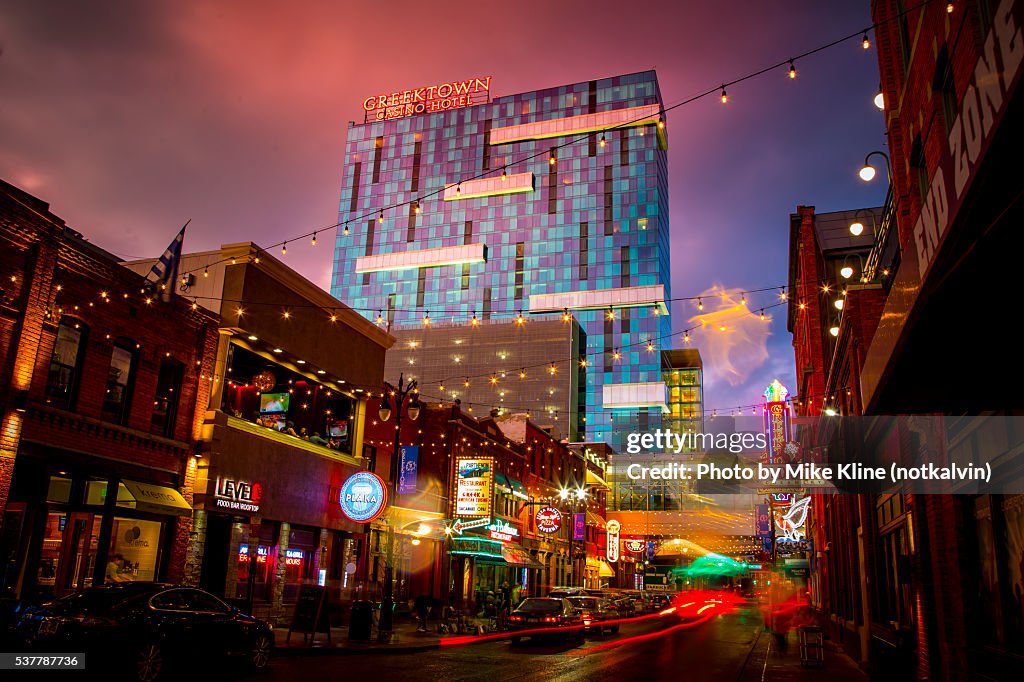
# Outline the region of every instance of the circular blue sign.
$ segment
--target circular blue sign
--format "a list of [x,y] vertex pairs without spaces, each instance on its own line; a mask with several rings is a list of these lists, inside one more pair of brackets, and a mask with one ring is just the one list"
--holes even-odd
[[342,484],[339,497],[339,501],[342,512],[347,518],[355,522],[366,523],[375,519],[384,511],[387,505],[387,488],[384,480],[372,472],[362,471],[351,476]]

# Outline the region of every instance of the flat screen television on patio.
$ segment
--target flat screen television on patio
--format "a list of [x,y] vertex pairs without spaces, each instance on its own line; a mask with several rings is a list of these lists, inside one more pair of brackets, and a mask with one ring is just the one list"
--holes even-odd
[[290,394],[286,392],[280,393],[264,393],[260,394],[260,413],[264,414],[283,413],[288,411],[289,405]]

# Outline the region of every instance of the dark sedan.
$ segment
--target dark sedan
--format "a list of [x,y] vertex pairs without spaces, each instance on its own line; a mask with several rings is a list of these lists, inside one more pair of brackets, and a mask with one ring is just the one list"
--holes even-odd
[[[521,635],[514,635],[510,638],[513,644],[519,643],[523,636],[539,637],[552,636],[560,636],[567,640],[571,638],[582,640],[584,636],[584,628],[582,614],[567,599],[546,597],[526,598],[510,615],[508,624],[510,632],[522,631]],[[557,632],[560,628],[565,628],[564,634]]]
[[17,626],[22,641],[33,651],[85,652],[89,669],[126,668],[132,679],[148,682],[158,679],[172,665],[232,657],[242,657],[255,671],[266,668],[275,641],[269,625],[226,604],[213,595],[200,589],[153,583],[128,582],[91,588],[25,610]]
[[613,633],[618,633],[619,629],[618,622],[612,625],[604,626],[605,621],[613,621],[619,618],[617,611],[612,609],[610,601],[591,596],[571,596],[566,599],[580,612],[586,630],[602,634],[607,630]]

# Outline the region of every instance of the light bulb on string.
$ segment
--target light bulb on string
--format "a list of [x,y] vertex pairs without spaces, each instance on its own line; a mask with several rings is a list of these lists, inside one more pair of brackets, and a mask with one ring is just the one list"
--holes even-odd
[[471,320],[471,324],[473,327],[477,327],[479,325],[479,321],[475,313],[476,312],[473,312]]
[[786,301],[788,297],[787,293],[786,293],[785,289],[781,289],[779,295],[780,300],[782,301]]
[[425,327],[429,327],[431,322],[430,320],[429,311],[426,311],[422,321]]
[[378,325],[382,325],[384,323],[384,319],[382,313],[382,311],[378,311],[378,314],[376,318],[376,322]]
[[862,47],[866,50],[870,48],[870,41],[866,30],[863,35],[862,42]]
[[766,317],[763,309],[761,309],[760,314],[760,318],[763,322],[766,318]]
[[604,149],[606,145],[606,138],[604,133],[602,132],[599,142],[600,149]]
[[795,79],[797,75],[797,70],[796,72],[794,61],[790,60],[789,64],[789,68],[788,75],[790,79]]
[[312,236],[311,242],[311,246],[315,247],[317,244],[317,234],[315,231]]
[[525,322],[525,318],[523,316],[522,311],[519,311],[518,315],[515,321],[518,326],[523,326]]
[[684,343],[689,343],[690,341],[690,336],[688,330],[684,333]]
[[209,275],[208,268],[204,268],[204,272],[203,274],[204,278],[208,278]]
[[384,222],[384,216],[383,209],[381,209],[378,216],[378,223],[381,224]]
[[413,213],[418,215],[419,214],[421,209],[418,200],[413,202]]
[[287,253],[287,242],[284,242],[282,245],[282,255],[286,255]]
[[567,308],[564,308],[562,319],[563,322],[566,323],[570,322],[572,318]]
[[723,85],[721,92],[721,96],[720,97],[722,104],[727,104],[728,102],[728,97],[725,89]]
[[947,13],[953,13],[954,9],[955,9],[954,4],[955,3],[950,2],[946,4],[946,9]]
[[698,310],[703,311],[704,307],[701,298],[698,298]]
[[659,114],[658,122],[657,125],[659,130],[663,130],[665,127],[665,123],[663,115]]
[[556,155],[555,147],[551,147],[550,150],[549,161],[549,165],[554,166],[557,158]]
[[501,181],[506,181],[508,176],[505,167],[503,167],[502,170]]
[[343,236],[349,236],[350,232],[349,233],[349,228],[347,223],[345,223],[343,230]]

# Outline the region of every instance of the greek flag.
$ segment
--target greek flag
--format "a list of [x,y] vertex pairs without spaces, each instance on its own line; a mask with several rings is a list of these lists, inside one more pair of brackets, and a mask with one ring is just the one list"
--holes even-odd
[[163,285],[160,291],[160,298],[165,302],[170,302],[177,284],[179,266],[185,230],[190,222],[189,219],[180,231],[151,269],[150,275],[156,275],[156,284]]

